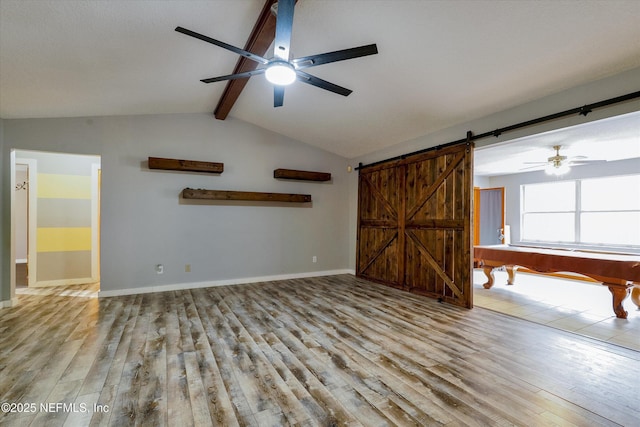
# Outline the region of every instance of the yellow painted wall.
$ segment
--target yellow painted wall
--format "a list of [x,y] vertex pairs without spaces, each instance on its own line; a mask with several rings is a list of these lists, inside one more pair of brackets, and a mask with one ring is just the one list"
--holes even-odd
[[37,252],[55,252],[78,251],[91,251],[91,227],[71,227],[67,228],[47,227],[47,228],[37,228]]
[[37,198],[44,198],[77,199],[91,199],[91,176],[53,174],[39,173],[38,175]]

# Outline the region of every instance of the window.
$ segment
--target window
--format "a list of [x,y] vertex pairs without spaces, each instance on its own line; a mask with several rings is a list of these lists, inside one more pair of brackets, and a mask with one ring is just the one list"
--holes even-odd
[[640,175],[632,175],[616,177],[581,180],[581,208],[580,212],[581,242],[592,244],[605,244],[631,246],[640,245]]
[[534,242],[576,244],[616,247],[640,247],[640,175],[629,175],[624,176],[521,185],[522,200],[521,219],[522,240]]
[[523,186],[522,193],[523,206],[522,225],[522,239],[530,241],[561,242],[575,242],[575,181],[557,182]]

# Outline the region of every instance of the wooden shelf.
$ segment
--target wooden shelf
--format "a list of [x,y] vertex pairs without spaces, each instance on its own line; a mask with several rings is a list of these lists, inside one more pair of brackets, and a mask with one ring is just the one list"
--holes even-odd
[[173,170],[180,171],[215,173],[219,174],[223,172],[224,167],[223,163],[175,159],[166,158],[148,157],[148,165],[149,169]]
[[185,188],[182,192],[182,198],[187,199],[214,200],[254,201],[281,202],[304,203],[311,202],[311,195],[305,194],[272,193],[260,192],[235,191],[213,190],[197,189]]
[[331,180],[331,173],[319,172],[305,171],[286,169],[275,169],[274,172],[274,178],[285,179],[297,180],[314,181],[327,181]]

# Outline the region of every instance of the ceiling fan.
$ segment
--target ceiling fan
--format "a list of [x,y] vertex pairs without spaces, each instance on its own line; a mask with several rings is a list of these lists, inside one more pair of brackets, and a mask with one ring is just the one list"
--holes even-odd
[[200,81],[207,83],[251,77],[255,75],[264,74],[267,80],[274,84],[274,107],[279,107],[283,105],[285,86],[290,84],[297,80],[347,97],[352,91],[309,74],[301,70],[328,63],[346,60],[371,55],[378,53],[376,43],[352,48],[297,58],[291,58],[290,46],[295,0],[280,0],[272,6],[272,13],[276,13],[276,25],[273,58],[265,58],[226,43],[178,26],[175,30],[179,32],[215,45],[236,53],[256,62],[264,66],[253,70],[235,74],[203,79]]
[[604,162],[604,160],[588,160],[586,156],[578,156],[568,157],[560,154],[561,145],[554,145],[553,148],[557,154],[548,158],[546,162],[524,162],[524,164],[532,164],[532,166],[521,169],[522,170],[537,168],[545,165],[545,173],[552,175],[562,175],[570,171],[571,166],[577,166],[596,163]]

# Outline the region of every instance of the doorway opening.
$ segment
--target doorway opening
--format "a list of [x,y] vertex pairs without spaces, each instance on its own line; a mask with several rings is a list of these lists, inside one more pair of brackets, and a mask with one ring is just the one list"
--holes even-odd
[[[640,152],[638,120],[640,111],[528,136],[476,149],[474,186],[485,189],[504,187],[505,244],[546,248],[563,248],[569,251],[606,252],[613,257],[618,253],[640,254],[640,247],[632,243],[638,221],[617,221],[607,212],[614,210],[625,216],[637,215],[637,179]],[[639,349],[640,314],[630,297],[624,300],[628,319],[618,319],[612,310],[611,295],[607,288],[582,276],[570,272],[540,273],[520,268],[515,286],[509,285],[509,273],[501,270],[495,273],[495,286],[488,290],[483,287],[486,277],[481,270],[474,270],[474,295],[477,306],[617,344]],[[560,175],[546,173],[547,166],[554,155],[556,145],[561,145],[570,167],[567,173]],[[589,222],[590,242],[581,241],[581,221],[598,217],[604,220]],[[571,218],[572,222],[562,226],[553,216],[558,211]],[[581,182],[589,182],[590,199],[582,195]],[[537,224],[530,221],[532,211],[539,212]],[[493,225],[488,234],[495,238],[497,229]],[[593,207],[587,206],[589,199],[600,204]],[[497,243],[476,241],[477,246]],[[571,234],[571,241],[563,236],[562,232]],[[480,203],[480,197],[476,194],[473,203]],[[572,208],[565,208],[562,203],[572,204]],[[481,213],[477,204],[475,212]],[[566,187],[565,193],[558,189]],[[536,195],[538,200],[529,197]]]
[[15,272],[12,276],[12,295],[16,294],[14,289],[89,284],[99,285],[100,275],[99,241],[100,237],[100,186],[101,160],[100,156],[21,150],[12,150],[12,163],[13,193],[11,199],[12,235],[12,258],[15,262]]
[[508,234],[510,233],[505,229],[505,191],[504,187],[494,188],[482,188],[474,187],[474,245],[492,245],[506,243],[510,243]]

